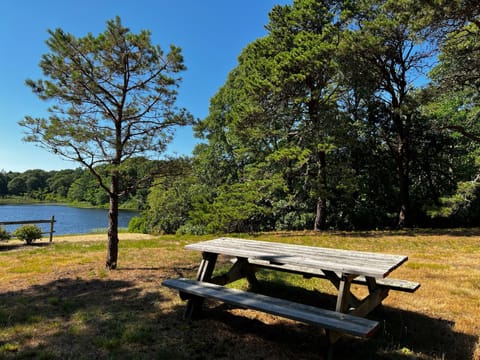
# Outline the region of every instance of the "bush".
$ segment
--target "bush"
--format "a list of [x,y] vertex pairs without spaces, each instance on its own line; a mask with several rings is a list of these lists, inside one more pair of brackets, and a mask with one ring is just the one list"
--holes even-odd
[[13,236],[14,236],[21,240],[25,240],[27,244],[31,244],[34,240],[40,239],[42,236],[42,232],[41,228],[36,225],[31,224],[27,224],[22,226],[18,228],[13,232]]
[[0,227],[0,240],[9,240],[11,238],[11,234],[3,227]]
[[187,223],[187,224],[180,226],[176,232],[177,235],[204,235],[208,234],[208,232],[204,225],[196,225]]
[[132,217],[128,225],[128,230],[129,232],[140,233],[145,233],[145,234],[149,233],[147,223],[144,217]]

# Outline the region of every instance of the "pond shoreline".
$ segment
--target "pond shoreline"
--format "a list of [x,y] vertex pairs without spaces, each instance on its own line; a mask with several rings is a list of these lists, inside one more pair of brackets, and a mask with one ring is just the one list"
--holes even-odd
[[[0,222],[11,222],[41,220],[55,218],[54,231],[54,236],[63,235],[70,235],[100,233],[105,233],[108,226],[108,210],[96,208],[82,208],[55,203],[50,203],[20,204],[0,204]],[[127,229],[131,218],[139,216],[139,212],[120,209],[119,214],[118,225],[120,229]],[[49,232],[50,228],[50,224],[40,224],[43,232]],[[14,230],[15,226],[6,225],[5,228],[10,232]]]

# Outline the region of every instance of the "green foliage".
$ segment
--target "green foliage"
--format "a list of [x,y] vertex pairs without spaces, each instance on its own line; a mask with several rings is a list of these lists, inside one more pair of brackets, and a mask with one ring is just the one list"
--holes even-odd
[[6,173],[2,172],[0,172],[0,197],[3,197],[8,194],[8,177]]
[[145,218],[141,217],[132,217],[128,225],[128,230],[129,232],[138,233],[148,233],[149,231],[147,223]]
[[36,225],[32,224],[26,224],[28,225],[23,225],[13,231],[12,235],[16,237],[21,240],[25,240],[27,244],[31,244],[34,240],[40,239],[42,236],[42,232],[41,228]]
[[157,179],[152,186],[148,195],[148,206],[145,210],[142,217],[144,221],[142,225],[146,231],[153,233],[159,233],[174,234],[180,226],[184,225],[189,217],[189,212],[191,209],[192,196],[199,190],[195,185],[197,181],[196,177],[192,173],[192,168],[191,161],[187,159],[177,159],[169,161],[165,168],[169,170],[158,175]]
[[303,191],[296,197],[312,199],[310,212],[315,213],[317,200],[326,203],[331,194],[329,174],[336,165],[336,161],[326,161],[341,145],[349,141],[348,134],[343,131],[347,118],[339,114],[336,102],[341,93],[341,88],[338,83],[338,68],[336,57],[342,25],[336,22],[338,11],[334,2],[298,1],[291,5],[273,7],[267,27],[268,36],[258,39],[244,49],[239,57],[239,65],[230,73],[226,83],[212,99],[209,116],[197,125],[196,130],[208,138],[209,143],[198,149],[197,156],[200,174],[205,173],[207,168],[214,174],[204,180],[216,189],[209,200],[208,211],[210,218],[200,220],[212,231],[230,231],[244,227],[252,230],[272,227],[275,222],[272,218],[274,204],[282,198]]
[[[4,196],[8,198],[15,196],[23,196],[27,199],[46,201],[68,202],[76,204],[86,204],[98,207],[108,206],[109,200],[108,195],[98,184],[94,177],[88,169],[77,168],[45,172],[38,170],[28,170],[22,173],[8,173],[4,175],[6,187]],[[163,162],[148,160],[144,158],[131,158],[122,165],[122,172],[126,175],[121,184],[122,190],[126,194],[120,198],[120,207],[137,210],[143,209],[145,205],[149,187],[153,181],[153,176],[162,167],[168,168],[168,160]],[[42,181],[38,180],[37,186],[32,188],[33,177],[42,174]],[[30,178],[30,189],[27,185],[27,178]],[[99,168],[98,171],[107,172]]]
[[180,226],[176,232],[177,235],[204,235],[209,233],[209,232],[206,227],[202,225],[198,225],[187,223],[185,224]]
[[429,213],[432,217],[450,217],[457,214],[462,210],[468,207],[478,196],[478,191],[479,187],[478,178],[474,181],[464,182],[458,182],[456,191],[453,195],[446,197],[440,197],[440,206],[436,208],[430,210]]
[[[169,128],[190,123],[192,117],[183,110],[174,107],[179,79],[177,74],[185,69],[180,49],[172,45],[166,54],[160,47],[151,44],[150,33],[145,30],[136,35],[123,26],[119,17],[107,22],[107,30],[95,37],[91,33],[80,39],[60,29],[48,30],[50,37],[47,42],[50,52],[43,55],[40,66],[47,79],[27,80],[27,84],[41,99],[51,101],[55,104],[49,109],[51,116],[46,119],[28,116],[19,123],[27,130],[26,141],[39,143],[54,153],[82,164],[93,171],[95,165],[106,164],[119,165],[130,158],[151,152],[162,152],[170,138]],[[146,116],[153,113],[157,115],[145,121]],[[103,181],[99,184],[108,191],[108,187]]]
[[[417,81],[431,65],[434,54],[431,45],[435,42],[432,17],[441,13],[430,4],[408,0],[366,1],[359,2],[299,0],[290,5],[274,7],[269,15],[266,36],[252,42],[240,53],[238,66],[231,71],[225,83],[211,100],[208,116],[196,124],[195,133],[205,141],[195,148],[192,166],[194,177],[159,182],[151,191],[145,216],[151,229],[161,232],[191,233],[322,228],[362,229],[408,225],[429,226],[440,223],[430,217],[429,209],[437,208],[455,193],[456,184],[475,176],[478,147],[463,136],[478,134],[478,89],[471,86],[438,97],[439,89],[419,89]],[[476,49],[475,37],[464,33],[465,39],[461,51]],[[453,50],[447,54],[459,64],[440,67],[438,74],[447,69],[462,69]],[[447,46],[445,51],[462,42],[457,35]],[[448,12],[449,16],[462,8],[453,6]],[[436,6],[445,7],[448,2],[440,1]],[[477,192],[469,192],[473,200]]]
[[11,235],[4,227],[0,226],[0,240],[9,240],[11,237]]

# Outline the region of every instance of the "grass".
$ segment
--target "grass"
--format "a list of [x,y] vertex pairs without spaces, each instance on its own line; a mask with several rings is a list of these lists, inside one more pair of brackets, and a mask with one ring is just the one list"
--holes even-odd
[[[167,236],[144,240],[129,240],[127,235],[120,243],[119,270],[107,272],[103,267],[106,249],[104,241],[83,241],[80,235],[76,241],[64,241],[57,237],[51,245],[46,241],[29,246],[13,241],[0,243],[0,359],[307,359],[321,359],[324,337],[321,329],[249,310],[234,309],[224,304],[209,302],[203,316],[189,324],[182,319],[184,304],[175,292],[161,286],[163,280],[170,277],[194,277],[201,254],[183,250],[185,244],[208,238]],[[439,359],[480,360],[480,229],[467,230],[396,232],[333,232],[321,234],[307,232],[236,235],[246,238],[408,255],[410,260],[391,276],[421,282],[421,288],[414,294],[394,292],[369,316],[382,322],[382,329],[370,340],[343,338],[335,346],[336,359]],[[333,307],[335,290],[327,281],[271,272],[261,272],[258,277],[269,293]],[[220,269],[229,267],[228,259],[220,258]],[[247,287],[246,281],[239,281],[235,287]]]

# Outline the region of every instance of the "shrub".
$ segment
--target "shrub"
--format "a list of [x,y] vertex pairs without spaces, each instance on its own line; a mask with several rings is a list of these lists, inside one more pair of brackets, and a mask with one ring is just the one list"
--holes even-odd
[[128,231],[130,232],[139,233],[143,233],[147,234],[149,232],[148,229],[146,220],[142,217],[132,217],[128,225]]
[[0,240],[9,240],[11,238],[11,234],[3,227],[0,227]]
[[202,225],[196,225],[187,223],[187,224],[180,226],[176,232],[177,235],[204,235],[208,233],[206,228]]
[[31,244],[34,240],[39,239],[42,237],[42,232],[41,228],[36,225],[31,224],[27,224],[20,227],[16,229],[13,233],[14,236],[21,240],[25,240],[27,244]]

